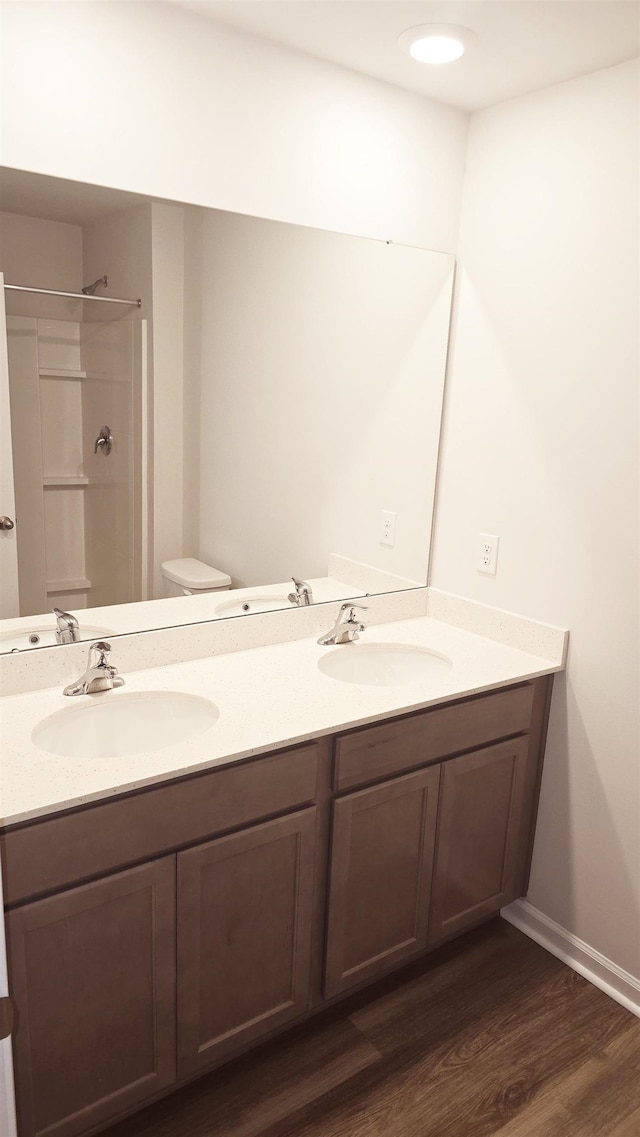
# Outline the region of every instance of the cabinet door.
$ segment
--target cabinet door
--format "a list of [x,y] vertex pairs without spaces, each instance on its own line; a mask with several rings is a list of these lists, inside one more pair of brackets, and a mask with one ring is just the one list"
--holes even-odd
[[221,1057],[303,1013],[308,1005],[316,809],[307,809],[195,847],[178,855],[178,1067],[181,1078],[217,1062]]
[[16,1008],[14,1047],[20,1137],[74,1137],[146,1099],[175,1080],[175,861],[170,857],[35,902],[7,913],[11,994]]
[[379,973],[425,949],[427,941],[428,912],[433,860],[440,767],[436,766],[346,796],[334,802],[325,989],[325,996],[330,997],[375,977]]
[[519,895],[528,840],[530,808],[525,800],[527,784],[528,738],[524,737],[465,755],[443,764],[429,940],[435,942],[459,932],[497,911]]

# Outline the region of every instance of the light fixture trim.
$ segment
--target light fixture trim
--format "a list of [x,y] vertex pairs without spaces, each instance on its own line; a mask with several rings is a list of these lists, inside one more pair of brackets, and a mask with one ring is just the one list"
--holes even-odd
[[408,52],[411,58],[420,64],[439,65],[456,61],[477,39],[475,33],[462,25],[431,23],[409,28],[398,37],[398,43],[402,50]]

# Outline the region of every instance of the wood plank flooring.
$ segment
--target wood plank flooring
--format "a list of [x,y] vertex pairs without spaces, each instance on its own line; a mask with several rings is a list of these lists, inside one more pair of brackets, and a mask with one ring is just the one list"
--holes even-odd
[[495,1137],[640,1137],[640,1021],[499,917],[292,1031],[108,1129],[103,1137]]

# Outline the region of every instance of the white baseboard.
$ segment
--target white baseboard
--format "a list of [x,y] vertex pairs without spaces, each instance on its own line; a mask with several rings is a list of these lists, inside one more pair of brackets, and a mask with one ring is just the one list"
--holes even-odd
[[501,914],[505,919],[622,1005],[636,1016],[640,1017],[640,981],[527,902],[522,898],[502,909]]

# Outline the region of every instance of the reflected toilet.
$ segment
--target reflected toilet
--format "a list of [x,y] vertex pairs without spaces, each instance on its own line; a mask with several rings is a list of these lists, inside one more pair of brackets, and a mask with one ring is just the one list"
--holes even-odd
[[181,558],[163,562],[161,568],[164,584],[164,597],[171,597],[187,595],[198,595],[225,590],[231,588],[231,579],[229,575],[195,558]]

